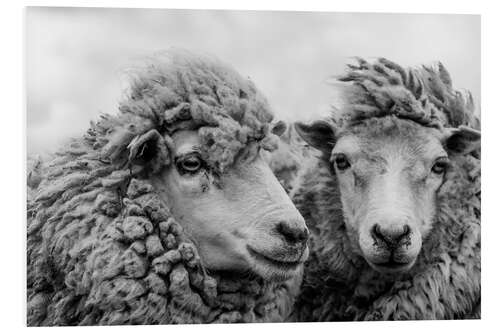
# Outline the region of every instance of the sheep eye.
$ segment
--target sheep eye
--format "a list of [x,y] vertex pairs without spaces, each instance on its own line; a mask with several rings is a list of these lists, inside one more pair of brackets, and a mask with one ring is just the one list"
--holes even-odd
[[181,157],[176,160],[176,166],[180,173],[189,173],[193,174],[199,171],[203,166],[203,162],[201,158],[196,154],[191,154]]
[[345,170],[349,168],[351,166],[347,158],[344,154],[339,154],[334,157],[334,161],[337,168],[337,169],[341,170]]
[[439,175],[443,174],[448,168],[449,164],[449,162],[447,158],[446,157],[442,157],[437,159],[431,169],[432,172]]

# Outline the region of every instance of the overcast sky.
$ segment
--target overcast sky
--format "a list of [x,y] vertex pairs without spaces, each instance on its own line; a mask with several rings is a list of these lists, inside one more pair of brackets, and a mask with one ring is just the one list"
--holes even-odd
[[311,12],[283,12],[138,9],[29,8],[26,15],[27,89],[27,136],[28,154],[54,150],[64,139],[84,132],[90,120],[102,113],[115,113],[123,85],[121,73],[131,61],[156,51],[173,47],[186,48],[210,53],[229,63],[242,74],[250,77],[267,97],[278,118],[288,120],[306,120],[325,115],[331,102],[332,88],[325,83],[329,76],[341,73],[352,56],[373,57],[383,56],[406,66],[428,63],[439,60],[450,70],[455,87],[469,89],[480,106],[480,17],[475,15],[372,14]]

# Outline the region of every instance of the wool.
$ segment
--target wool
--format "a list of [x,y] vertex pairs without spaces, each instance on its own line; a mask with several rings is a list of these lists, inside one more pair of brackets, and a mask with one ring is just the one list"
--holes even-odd
[[27,237],[27,322],[29,326],[203,323],[224,322],[266,322],[281,321],[288,315],[300,278],[280,283],[267,282],[255,276],[233,276],[227,273],[208,272],[201,261],[195,243],[170,213],[168,202],[162,201],[150,182],[151,176],[171,163],[169,134],[178,129],[197,130],[203,144],[203,153],[214,172],[225,172],[239,155],[255,151],[246,148],[255,142],[265,149],[274,149],[278,138],[269,131],[273,116],[266,101],[250,80],[243,78],[229,67],[210,57],[172,50],[155,56],[130,72],[130,86],[117,114],[102,116],[98,122],[93,122],[85,135],[74,139],[43,162],[32,163],[28,180],[29,187]]
[[[449,156],[452,165],[436,197],[437,212],[433,228],[423,245],[415,265],[406,273],[393,276],[379,273],[371,268],[362,257],[354,253],[344,221],[336,175],[327,158],[317,158],[299,173],[298,185],[291,192],[292,199],[306,221],[311,233],[310,244],[310,256],[304,268],[304,279],[291,321],[394,320],[428,319],[459,319],[480,317],[480,191],[480,152],[476,151],[469,154]],[[414,121],[421,125],[441,129],[463,125],[479,128],[479,120],[475,117],[471,94],[455,91],[452,87],[450,75],[441,64],[413,69],[405,69],[385,59],[379,59],[372,63],[360,60],[358,66],[351,66],[345,75],[339,77],[345,103],[333,112],[331,121],[341,130],[377,117],[395,117]]]
[[277,149],[270,151],[264,151],[263,156],[273,172],[287,192],[290,192],[294,187],[294,182],[298,179],[297,175],[304,166],[304,161],[306,161],[316,153],[306,145],[300,138],[293,127],[286,124],[286,130],[279,138]]
[[479,121],[474,113],[474,105],[471,92],[455,90],[452,85],[451,76],[443,64],[439,62],[430,66],[424,66],[406,69],[388,59],[380,58],[371,63],[358,57],[358,65],[348,65],[348,71],[344,74],[337,77],[333,83],[341,92],[341,101],[332,116],[339,126],[350,126],[365,119],[394,115],[403,119],[409,119],[427,127],[435,127],[441,130],[444,126],[455,127],[466,125],[475,128],[479,128]]

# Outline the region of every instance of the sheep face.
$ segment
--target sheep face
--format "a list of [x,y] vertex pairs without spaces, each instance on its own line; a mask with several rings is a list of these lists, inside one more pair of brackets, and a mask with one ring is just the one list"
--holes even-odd
[[469,129],[440,130],[419,125],[415,122],[390,116],[388,117],[370,119],[358,124],[337,131],[325,123],[317,123],[309,127],[302,125],[297,126],[299,133],[312,145],[322,150],[338,182],[346,228],[353,247],[375,270],[385,273],[399,273],[409,270],[415,262],[425,239],[432,228],[437,207],[437,193],[446,176],[446,171],[450,167],[453,154],[467,152],[479,142],[479,134]]
[[255,154],[246,154],[238,158],[231,167],[222,174],[215,172],[203,158],[203,149],[198,132],[185,130],[176,132],[171,137],[169,147],[173,162],[155,177],[153,183],[164,200],[168,203],[172,213],[197,245],[204,266],[211,270],[250,273],[256,274],[268,280],[285,280],[297,275],[308,255],[307,241],[308,231],[304,221],[267,165],[258,152],[259,146],[255,144],[247,148]]

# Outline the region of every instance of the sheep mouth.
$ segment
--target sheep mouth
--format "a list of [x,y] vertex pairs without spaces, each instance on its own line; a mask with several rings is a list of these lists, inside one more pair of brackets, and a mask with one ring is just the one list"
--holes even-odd
[[246,247],[251,257],[258,263],[263,264],[266,266],[276,268],[282,271],[294,271],[305,261],[301,259],[305,256],[301,254],[301,258],[298,260],[292,261],[285,261],[276,259],[255,250],[249,246]]
[[397,261],[392,258],[385,262],[379,262],[375,263],[368,260],[367,261],[373,269],[382,273],[399,273],[407,271],[413,266],[414,261],[408,261],[400,262],[402,261]]

